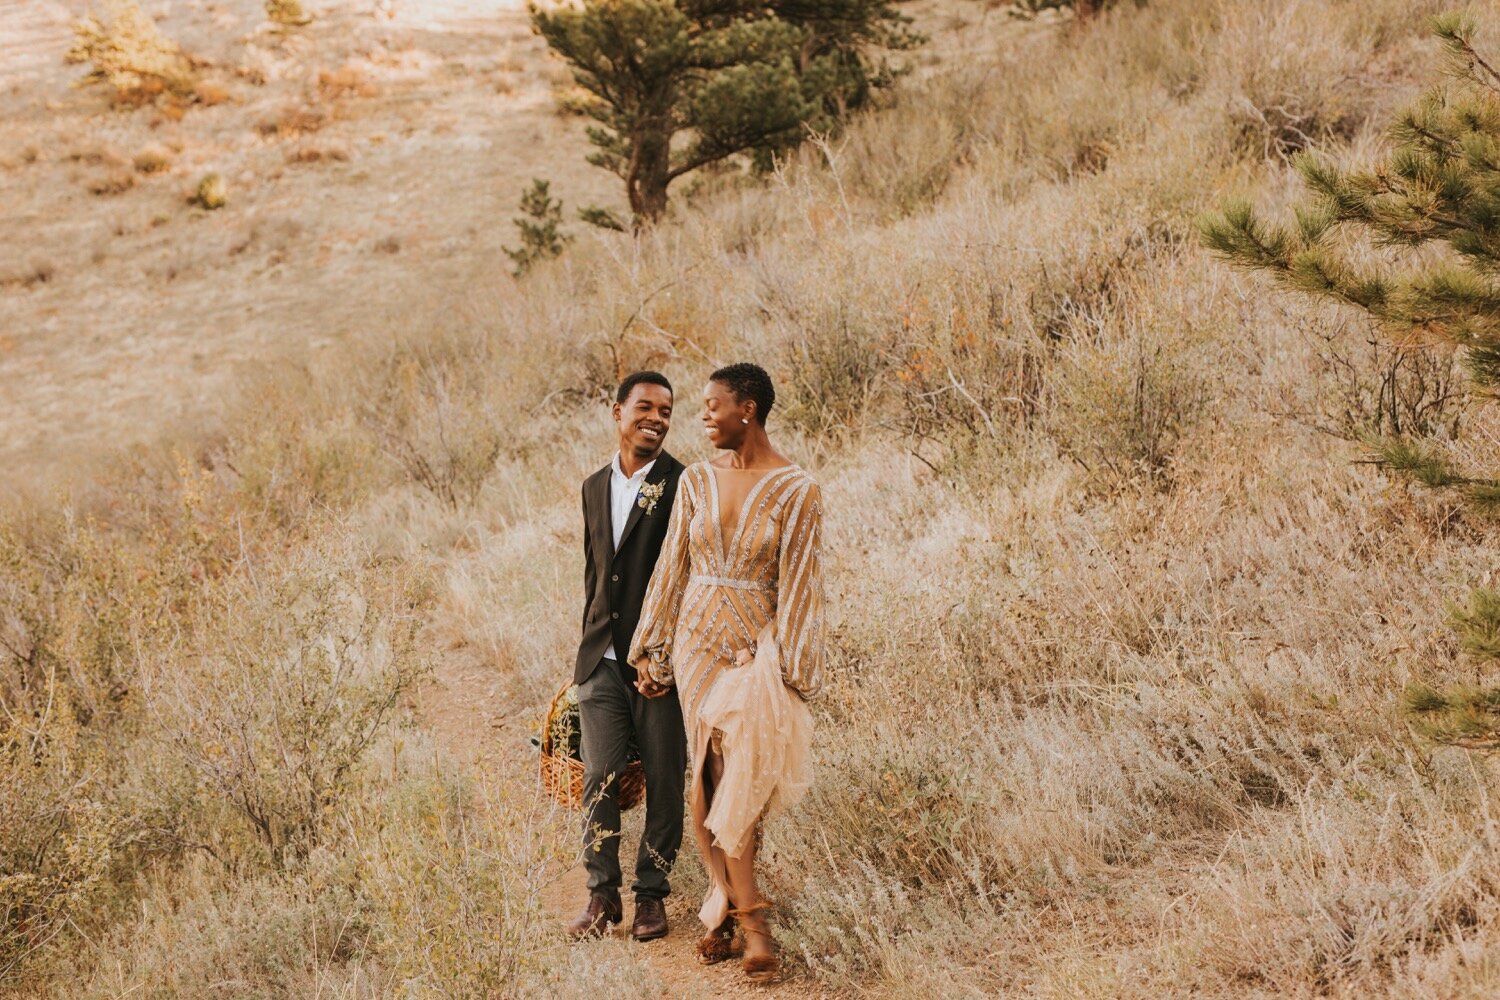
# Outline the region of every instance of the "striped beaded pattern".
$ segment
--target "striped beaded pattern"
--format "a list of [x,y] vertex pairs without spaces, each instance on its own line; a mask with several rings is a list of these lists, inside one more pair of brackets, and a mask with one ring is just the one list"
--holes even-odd
[[720,477],[706,462],[685,469],[680,481],[666,540],[644,603],[640,625],[629,657],[633,664],[646,659],[649,674],[660,683],[676,683],[685,714],[692,720],[701,701],[722,671],[733,668],[738,650],[751,648],[763,626],[772,621],[786,683],[808,697],[820,690],[824,624],[820,543],[822,512],[819,487],[800,467],[790,466],[765,472],[750,487],[732,524],[724,521]]

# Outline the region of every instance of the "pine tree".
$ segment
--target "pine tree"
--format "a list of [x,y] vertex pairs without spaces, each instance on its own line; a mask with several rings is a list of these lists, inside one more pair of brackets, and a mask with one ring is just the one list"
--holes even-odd
[[597,150],[589,161],[621,176],[636,226],[653,222],[666,210],[670,183],[692,171],[743,153],[761,159],[801,140],[806,126],[824,127],[840,114],[867,101],[872,90],[888,84],[896,73],[873,51],[910,48],[920,41],[889,0],[579,0],[561,9],[530,8],[533,27],[572,67],[575,80],[590,96],[582,108],[596,123],[588,133]]
[[[1071,9],[1079,22],[1093,17],[1107,7],[1113,6],[1116,0],[1012,0],[1011,11],[1014,16],[1025,18],[1031,18],[1045,11]],[[1144,0],[1137,0],[1137,5],[1143,5]]]
[[924,37],[910,28],[910,19],[898,13],[892,0],[770,0],[768,7],[779,18],[804,30],[805,39],[797,54],[797,70],[805,89],[820,98],[828,118],[810,123],[823,130],[834,125],[834,119],[866,105],[877,89],[890,86],[902,71],[873,53],[880,51],[906,51],[923,44]]
[[521,248],[503,248],[515,265],[513,272],[517,277],[524,276],[536,263],[559,256],[573,237],[561,231],[562,215],[562,202],[550,197],[550,182],[534,177],[531,187],[524,192],[519,204],[526,216],[513,218],[521,239]]
[[[1452,61],[1452,83],[1432,89],[1399,116],[1388,131],[1394,148],[1374,170],[1344,169],[1325,158],[1302,154],[1295,164],[1314,197],[1295,208],[1295,224],[1281,225],[1263,219],[1243,200],[1231,202],[1200,225],[1206,246],[1234,264],[1265,271],[1290,288],[1348,304],[1376,317],[1394,339],[1452,343],[1461,349],[1472,381],[1484,396],[1500,394],[1500,71],[1474,47],[1475,23],[1464,15],[1435,17],[1433,24]],[[1457,689],[1445,693],[1417,684],[1407,693],[1406,706],[1417,729],[1436,741],[1471,747],[1500,748],[1500,690]],[[1456,492],[1479,513],[1500,512],[1500,480],[1458,469],[1430,443],[1401,437],[1370,439],[1375,461],[1428,487]],[[1485,663],[1500,661],[1500,593],[1480,588],[1464,606],[1451,606],[1448,616],[1465,652]],[[1361,247],[1386,247],[1398,263],[1385,266],[1362,263]]]

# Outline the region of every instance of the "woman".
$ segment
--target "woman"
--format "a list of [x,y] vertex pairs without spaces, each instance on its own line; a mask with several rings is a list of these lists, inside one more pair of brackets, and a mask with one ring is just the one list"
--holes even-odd
[[639,691],[652,698],[678,688],[694,764],[688,803],[711,884],[699,915],[709,933],[698,944],[704,962],[723,961],[739,951],[736,929],[743,931],[743,968],[753,981],[771,979],[779,970],[753,868],[762,819],[796,800],[807,788],[811,717],[804,701],[819,691],[824,637],[823,591],[820,556],[821,500],[817,483],[773,448],[764,427],[775,397],[768,373],[754,364],[734,364],[713,373],[705,389],[703,420],[709,441],[728,454],[691,466],[682,473],[667,536],[647,594],[629,660],[637,669]]

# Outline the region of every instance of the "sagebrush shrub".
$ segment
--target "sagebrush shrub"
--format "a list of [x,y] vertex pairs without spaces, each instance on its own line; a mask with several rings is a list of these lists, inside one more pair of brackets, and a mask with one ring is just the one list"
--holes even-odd
[[417,351],[405,351],[390,360],[375,396],[362,407],[363,422],[377,434],[381,448],[405,471],[410,480],[454,510],[474,502],[502,453],[502,427],[481,401],[481,372],[451,368],[440,360]]
[[134,0],[105,0],[105,15],[103,20],[89,15],[74,25],[75,42],[66,57],[68,62],[88,64],[91,68],[85,80],[102,82],[113,88],[118,98],[124,100],[148,99],[164,92],[185,95],[191,92],[194,80],[193,64],[176,43],[167,38]]
[[[195,647],[190,668],[162,674],[161,722],[174,752],[205,789],[237,813],[273,866],[282,867],[305,855],[354,784],[364,754],[401,710],[400,700],[427,668],[417,644],[417,613],[421,598],[412,581],[294,563],[276,579],[232,582],[205,611],[193,635]],[[248,611],[254,628],[242,627]]]
[[1163,483],[1169,476],[1173,454],[1181,438],[1200,417],[1208,397],[1207,388],[1195,370],[1189,348],[1164,331],[1145,331],[1134,337],[1099,346],[1076,346],[1065,352],[1064,373],[1057,381],[1054,427],[1060,445],[1094,475],[1113,481],[1139,476]]
[[278,24],[290,26],[301,26],[310,23],[311,18],[306,12],[300,0],[265,0],[265,8],[267,17],[272,21]]
[[13,715],[0,723],[0,819],[0,980],[23,980],[29,966],[45,957],[72,922],[83,920],[110,897],[117,852],[129,821],[110,801],[99,775],[109,764],[92,736],[79,726],[54,675],[50,680],[46,709],[23,723]]

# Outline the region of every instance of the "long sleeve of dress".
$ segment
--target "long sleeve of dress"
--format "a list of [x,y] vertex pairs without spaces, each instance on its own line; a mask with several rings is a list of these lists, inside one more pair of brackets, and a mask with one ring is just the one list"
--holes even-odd
[[627,661],[659,684],[671,686],[674,682],[673,645],[683,597],[690,575],[690,529],[694,504],[688,478],[685,474],[679,481],[669,521],[667,536],[660,553],[643,603],[641,615]]
[[815,696],[822,687],[822,667],[825,639],[824,590],[821,554],[822,503],[820,488],[810,481],[789,504],[781,535],[778,581],[778,602],[775,629],[785,683],[807,699]]

